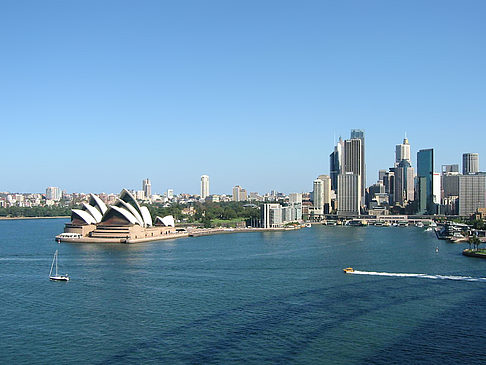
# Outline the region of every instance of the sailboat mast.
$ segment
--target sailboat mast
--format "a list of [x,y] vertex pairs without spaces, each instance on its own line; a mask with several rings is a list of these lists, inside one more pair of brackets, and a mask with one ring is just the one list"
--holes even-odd
[[54,263],[56,260],[57,249],[56,252],[54,255],[53,260],[52,262],[49,276],[52,276],[52,272],[54,264]]
[[58,251],[57,249],[55,254],[56,262],[56,276],[58,276],[58,259],[57,261],[58,255]]

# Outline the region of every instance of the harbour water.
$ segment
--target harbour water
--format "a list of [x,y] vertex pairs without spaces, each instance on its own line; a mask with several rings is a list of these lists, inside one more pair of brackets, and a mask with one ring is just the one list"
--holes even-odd
[[[62,230],[65,219],[0,221],[0,364],[43,364],[193,363],[378,364],[485,364],[486,354],[482,345],[486,337],[486,283],[482,280],[441,280],[433,276],[477,278],[486,278],[486,260],[465,257],[460,254],[464,246],[437,240],[432,232],[424,232],[424,228],[368,227],[333,227],[317,226],[290,232],[247,233],[189,238],[131,245],[57,244],[52,238]],[[71,282],[49,282],[48,275],[53,253],[59,248],[60,273],[69,273]],[[341,270],[349,266],[362,272],[397,274],[393,275],[347,275]]]

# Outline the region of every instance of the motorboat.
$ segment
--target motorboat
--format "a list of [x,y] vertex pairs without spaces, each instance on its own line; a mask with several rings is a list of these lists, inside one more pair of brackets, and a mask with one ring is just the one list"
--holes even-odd
[[344,273],[348,274],[349,273],[353,273],[354,271],[354,269],[350,267],[343,269]]

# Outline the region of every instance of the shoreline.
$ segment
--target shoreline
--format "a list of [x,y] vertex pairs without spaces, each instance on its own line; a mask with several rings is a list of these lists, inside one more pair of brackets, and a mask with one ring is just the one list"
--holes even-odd
[[198,237],[215,235],[220,234],[246,233],[255,232],[277,232],[292,231],[301,229],[301,226],[296,228],[251,228],[229,229],[220,228],[200,229],[162,236],[133,239],[125,239],[115,238],[111,239],[107,238],[95,238],[87,237],[73,238],[69,237],[63,238],[58,236],[54,237],[56,242],[75,243],[106,244],[133,244],[145,242],[149,242],[190,237]]
[[0,220],[22,220],[39,219],[67,219],[71,217],[69,216],[54,216],[50,217],[0,217]]

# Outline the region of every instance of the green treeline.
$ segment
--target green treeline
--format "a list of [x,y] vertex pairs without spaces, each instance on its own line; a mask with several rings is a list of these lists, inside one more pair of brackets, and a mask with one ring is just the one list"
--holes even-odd
[[66,216],[70,216],[72,207],[60,206],[45,206],[23,207],[12,206],[7,208],[0,208],[0,217],[43,217]]
[[[255,219],[260,219],[260,208],[253,206],[244,206],[248,203],[242,202],[226,202],[216,203],[204,202],[206,203],[182,204],[173,204],[167,207],[157,204],[147,205],[153,219],[157,216],[163,217],[169,215],[173,215],[176,221],[191,223],[200,223],[207,227],[216,224],[227,222],[235,222],[240,220]],[[0,217],[42,217],[65,216],[70,216],[71,212],[72,206],[49,206],[21,207],[14,206],[6,208],[0,208]]]
[[[258,219],[260,216],[260,210],[258,207],[250,206],[244,206],[248,204],[244,202],[224,202],[216,203],[207,202],[203,203],[197,203],[190,205],[173,204],[169,207],[165,207],[158,205],[149,205],[148,207],[153,217],[158,216],[163,217],[167,215],[173,215],[176,220],[191,223],[201,223],[207,227],[211,226],[211,222],[243,220],[250,219]],[[189,215],[189,210],[192,205],[193,209]]]

